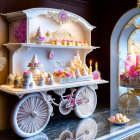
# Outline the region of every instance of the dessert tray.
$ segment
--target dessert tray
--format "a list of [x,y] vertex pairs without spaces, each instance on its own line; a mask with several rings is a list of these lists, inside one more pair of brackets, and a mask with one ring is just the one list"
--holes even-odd
[[129,122],[131,120],[126,117],[127,116],[120,114],[122,113],[117,113],[117,114],[108,118],[108,122],[109,121],[114,124],[119,125],[123,125]]

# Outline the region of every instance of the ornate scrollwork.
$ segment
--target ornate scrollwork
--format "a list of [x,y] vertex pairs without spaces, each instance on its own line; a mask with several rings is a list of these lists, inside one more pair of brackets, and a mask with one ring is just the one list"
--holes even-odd
[[62,10],[58,13],[59,12],[56,12],[48,11],[48,14],[45,16],[53,18],[55,20],[61,24],[67,23],[70,22],[77,22],[78,20],[78,18],[68,14],[66,11]]
[[136,28],[140,28],[140,15],[137,15],[133,17],[127,24],[124,29],[126,29],[132,25],[133,24]]
[[1,72],[4,68],[7,62],[6,57],[4,57],[2,52],[0,52],[0,70]]

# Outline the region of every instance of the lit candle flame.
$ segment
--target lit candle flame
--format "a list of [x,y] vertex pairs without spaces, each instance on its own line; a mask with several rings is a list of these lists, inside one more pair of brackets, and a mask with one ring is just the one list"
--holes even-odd
[[98,62],[96,60],[95,65],[95,69],[98,69]]
[[92,64],[92,60],[90,60],[90,67]]

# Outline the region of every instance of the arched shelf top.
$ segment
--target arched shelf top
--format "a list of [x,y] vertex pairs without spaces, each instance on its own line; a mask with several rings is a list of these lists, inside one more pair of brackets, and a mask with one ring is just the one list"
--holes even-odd
[[66,13],[67,17],[67,22],[77,22],[85,26],[85,28],[86,28],[91,31],[92,30],[97,27],[93,26],[86,21],[85,19],[78,15],[71,12],[59,9],[47,8],[32,8],[30,9],[14,12],[3,14],[1,14],[7,17],[5,18],[7,18],[9,22],[13,20],[16,20],[20,18],[25,18],[30,19],[40,15],[46,15],[46,17],[49,17],[54,19],[61,24],[62,23],[63,23],[65,22],[61,20],[60,17],[59,18],[61,12],[64,11]]

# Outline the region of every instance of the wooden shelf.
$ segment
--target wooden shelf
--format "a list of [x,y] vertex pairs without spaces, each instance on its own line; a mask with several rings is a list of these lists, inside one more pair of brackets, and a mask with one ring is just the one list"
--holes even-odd
[[1,85],[0,88],[1,91],[5,92],[10,94],[19,96],[22,95],[29,93],[39,92],[46,91],[61,89],[66,88],[71,88],[76,87],[85,86],[89,85],[87,86],[94,85],[108,83],[108,81],[104,80],[93,80],[89,81],[75,82],[74,83],[60,84],[56,83],[53,85],[37,86],[34,88],[27,89],[19,88],[15,88],[11,86],[5,85]]
[[18,48],[23,47],[27,47],[31,48],[35,47],[44,48],[56,48],[60,49],[58,48],[69,49],[83,49],[90,50],[99,48],[101,47],[95,46],[75,46],[61,45],[46,44],[29,43],[8,43],[3,45],[5,46],[9,49],[13,49],[13,47],[20,47]]

